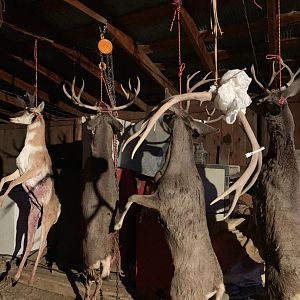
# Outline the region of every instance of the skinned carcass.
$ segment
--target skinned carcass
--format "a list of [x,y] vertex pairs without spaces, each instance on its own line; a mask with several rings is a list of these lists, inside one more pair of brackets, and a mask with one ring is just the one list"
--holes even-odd
[[[91,137],[91,142],[88,157],[85,162],[84,169],[83,184],[84,184],[81,204],[84,223],[84,234],[82,243],[83,259],[86,279],[85,288],[85,299],[91,299],[96,299],[99,294],[103,279],[108,277],[110,273],[111,264],[118,254],[119,249],[115,242],[115,234],[113,231],[114,219],[118,197],[118,190],[114,163],[112,157],[112,151],[113,135],[121,131],[122,126],[118,120],[110,113],[125,108],[132,104],[140,89],[140,84],[138,79],[138,86],[133,97],[128,104],[118,107],[111,107],[103,108],[99,106],[93,106],[81,103],[80,97],[84,87],[83,85],[78,95],[75,94],[75,77],[72,86],[72,95],[69,94],[64,87],[65,94],[78,105],[94,111],[96,114],[92,115],[87,122],[86,128]],[[92,298],[90,296],[90,289],[93,281],[97,282]],[[128,100],[132,94],[124,92]]]
[[28,218],[27,243],[24,254],[14,279],[15,284],[19,279],[27,258],[33,246],[35,234],[40,221],[41,225],[41,231],[40,244],[37,257],[35,263],[29,283],[33,283],[37,267],[46,246],[47,235],[52,225],[56,223],[61,211],[61,206],[55,192],[51,160],[46,147],[45,136],[45,122],[41,113],[44,108],[44,101],[38,107],[34,107],[34,99],[32,98],[28,107],[24,101],[25,110],[19,113],[16,117],[10,118],[11,123],[23,124],[27,125],[27,132],[24,146],[16,160],[17,170],[13,173],[1,179],[0,186],[0,192],[5,182],[10,182],[8,188],[3,195],[0,196],[0,208],[5,198],[15,186],[21,184],[29,196],[30,210]]
[[[288,98],[297,94],[300,90],[300,79],[294,80],[300,69],[294,75],[286,63],[280,62],[289,72],[291,76],[291,80],[282,88],[285,99],[282,108],[279,103],[280,99],[280,93],[279,89],[270,90],[264,87],[256,78],[253,67],[252,71],[254,78],[260,87],[266,91],[265,97],[260,97],[260,103],[257,107],[258,113],[264,117],[267,123],[267,128],[270,139],[267,155],[264,158],[262,170],[257,182],[255,190],[255,207],[258,230],[260,234],[263,251],[262,252],[266,266],[266,288],[269,299],[292,300],[300,299],[300,242],[299,238],[300,226],[300,173],[297,165],[294,138],[294,132],[295,126],[292,114],[287,101]],[[270,86],[278,73],[274,72],[269,84]]]

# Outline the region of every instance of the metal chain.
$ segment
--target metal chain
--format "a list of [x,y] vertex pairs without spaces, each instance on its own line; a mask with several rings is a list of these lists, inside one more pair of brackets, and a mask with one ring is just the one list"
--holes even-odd
[[108,87],[112,101],[113,102],[112,105],[115,106],[116,104],[115,88],[114,81],[114,75],[113,62],[113,58],[112,54],[108,54],[110,55],[107,55],[107,67],[108,75],[107,73],[108,81]]

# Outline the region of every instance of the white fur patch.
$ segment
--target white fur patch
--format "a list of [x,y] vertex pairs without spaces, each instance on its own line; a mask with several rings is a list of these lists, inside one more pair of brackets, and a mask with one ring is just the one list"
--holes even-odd
[[100,267],[100,260],[97,261],[97,262],[89,267],[91,269],[99,269]]
[[207,300],[214,296],[215,294],[215,300],[221,300],[222,297],[225,291],[225,287],[223,283],[221,283],[217,288],[216,290],[212,292],[205,295],[205,297]]
[[[25,143],[25,146],[20,153],[16,160],[17,167],[19,168],[21,174],[25,173],[26,170],[30,169],[32,162],[32,157],[30,156],[34,155],[34,153],[45,149],[41,146],[37,146],[27,145]],[[47,167],[47,173],[48,171],[48,165]]]
[[292,300],[300,300],[300,294],[297,294],[290,299]]
[[109,276],[110,272],[111,255],[109,255],[103,260],[101,260],[101,262],[103,270],[101,276],[101,278],[105,278]]

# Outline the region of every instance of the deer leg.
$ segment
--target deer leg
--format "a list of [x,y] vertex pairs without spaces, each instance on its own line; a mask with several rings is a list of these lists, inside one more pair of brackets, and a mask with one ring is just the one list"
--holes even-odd
[[96,285],[94,293],[91,299],[92,300],[97,300],[97,296],[99,295],[101,287],[102,287],[102,280],[100,276],[99,277],[96,281]]
[[[5,198],[9,193],[15,186],[23,183],[34,176],[38,170],[36,169],[30,169],[30,170],[23,174],[19,177],[10,182],[9,186],[5,193],[1,196],[0,197],[0,207],[1,207],[3,202]],[[14,173],[9,176],[11,176],[16,173]]]
[[31,207],[28,219],[27,240],[26,250],[25,251],[23,257],[19,266],[16,274],[14,278],[14,282],[16,283],[19,279],[28,256],[32,248],[34,241],[34,236],[37,229],[39,220],[41,215],[41,211],[39,207],[38,207],[32,203],[31,202]]
[[34,282],[34,278],[38,264],[40,260],[47,243],[47,236],[49,231],[53,224],[55,224],[59,216],[60,212],[60,205],[57,199],[57,198],[53,199],[50,199],[48,203],[48,204],[43,207],[43,211],[41,225],[41,233],[40,244],[37,257],[35,263],[31,276],[29,283],[31,284]]
[[4,184],[5,183],[9,181],[15,180],[16,178],[20,177],[20,173],[18,169],[11,174],[7,176],[2,178],[0,182],[0,193],[2,189]]
[[84,300],[90,300],[90,291],[92,283],[93,282],[89,279],[87,279],[85,285],[84,284],[85,289],[85,293]]
[[116,225],[115,223],[114,230],[120,230],[122,226],[124,219],[130,207],[133,203],[136,203],[144,206],[149,208],[158,209],[159,204],[157,195],[155,194],[151,194],[153,195],[133,195],[127,200],[129,200],[125,207],[125,209],[120,218],[120,219]]

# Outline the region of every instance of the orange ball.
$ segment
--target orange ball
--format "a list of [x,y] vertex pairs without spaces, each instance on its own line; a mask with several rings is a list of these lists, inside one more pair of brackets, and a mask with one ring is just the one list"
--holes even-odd
[[113,47],[112,43],[108,40],[104,38],[102,39],[98,42],[98,48],[100,52],[104,54],[108,54],[112,53]]

